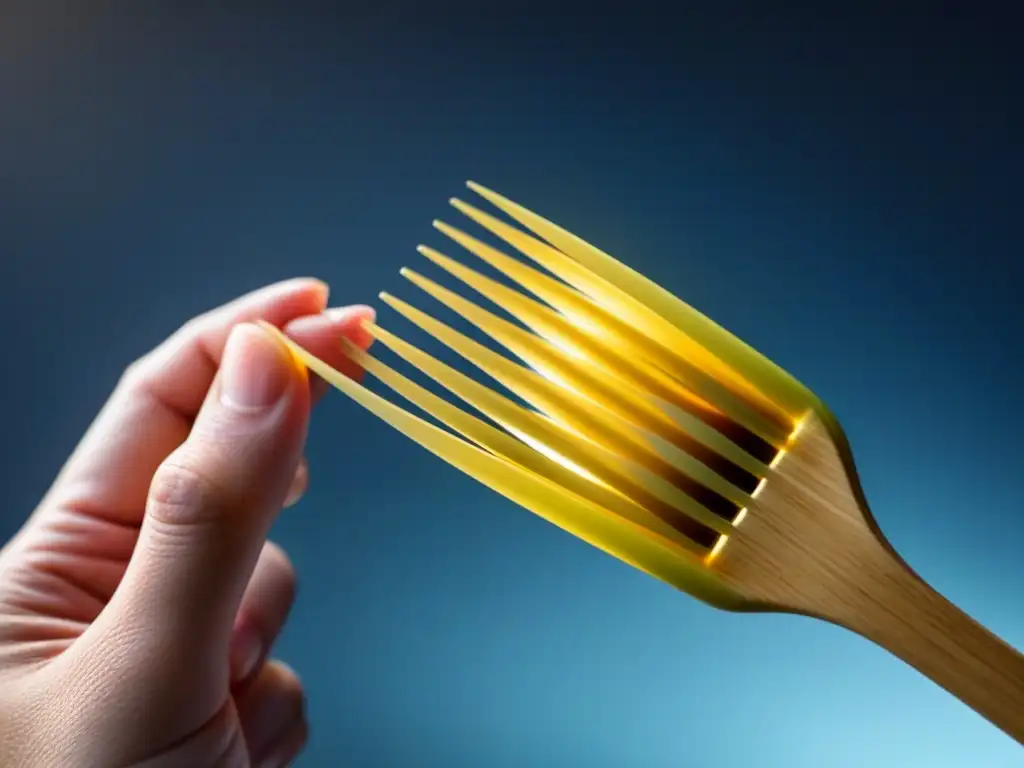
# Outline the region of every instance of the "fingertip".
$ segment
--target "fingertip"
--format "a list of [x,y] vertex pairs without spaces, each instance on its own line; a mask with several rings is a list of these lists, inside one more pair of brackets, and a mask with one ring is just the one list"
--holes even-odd
[[290,293],[307,294],[312,298],[314,306],[318,306],[321,312],[326,307],[330,292],[330,287],[326,282],[318,278],[310,276],[305,276],[289,279],[270,287],[272,291],[275,287],[279,293]]
[[314,277],[296,277],[270,285],[246,295],[220,310],[216,310],[215,314],[236,314],[235,322],[262,319],[279,329],[296,318],[323,312],[328,305],[330,289],[326,282]]
[[[363,370],[346,355],[340,343],[340,339],[347,339],[364,351],[368,349],[374,340],[363,324],[367,321],[373,321],[377,315],[375,309],[368,305],[353,305],[328,309],[321,313],[295,319],[284,328],[286,335],[312,354],[343,374],[355,380],[360,380]],[[314,399],[325,391],[326,387],[319,386],[314,378]]]
[[374,322],[376,318],[376,310],[371,305],[353,305],[328,309],[323,313],[328,319],[334,333],[342,336],[365,351],[373,342],[373,338],[363,325],[367,322]]
[[349,308],[342,322],[341,328],[346,338],[354,344],[365,351],[373,344],[374,338],[364,325],[367,322],[376,322],[376,310],[370,305],[357,305]]
[[364,304],[355,304],[327,309],[326,313],[338,320],[374,319],[376,315],[376,311],[373,306]]
[[320,337],[328,335],[335,337],[351,326],[361,324],[363,317],[375,315],[373,308],[359,305],[328,308],[296,318],[287,323],[282,330],[290,337],[298,341],[312,341]]
[[326,308],[330,293],[330,288],[329,284],[322,280],[312,277],[303,278],[310,282],[324,307]]
[[260,763],[260,768],[285,768],[291,765],[305,747],[308,740],[308,722],[303,718],[298,721],[286,731],[271,751]]
[[275,659],[264,664],[249,688],[239,695],[237,701],[238,715],[254,764],[261,766],[285,766],[301,749],[306,737],[305,693],[302,684],[294,670],[279,660]]

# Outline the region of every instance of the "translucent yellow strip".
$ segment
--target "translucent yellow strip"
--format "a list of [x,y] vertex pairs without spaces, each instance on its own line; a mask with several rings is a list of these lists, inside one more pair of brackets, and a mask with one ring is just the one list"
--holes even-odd
[[[590,296],[599,300],[599,306],[631,330],[628,339],[654,353],[653,360],[666,371],[683,380],[687,386],[702,385],[695,390],[702,394],[710,382],[716,382],[719,392],[731,391],[730,401],[744,403],[745,412],[758,414],[750,428],[768,439],[768,429],[776,435],[787,433],[792,426],[792,417],[758,390],[666,320],[555,249],[459,201],[453,201],[456,207],[511,243],[535,261]],[[716,404],[728,402],[720,394],[708,399]],[[769,428],[757,424],[773,424]]]
[[[388,295],[382,295],[382,299],[415,323],[524,399],[582,433],[592,440],[638,463],[667,480],[683,482],[680,474],[742,507],[750,500],[746,493],[726,481],[697,459],[633,426],[602,405],[589,389],[574,389],[563,381],[552,381],[520,366],[475,342],[417,309]],[[695,499],[695,509],[687,512],[703,524],[720,531],[722,520]]]
[[583,476],[572,464],[556,454],[549,457],[440,398],[347,341],[344,345],[344,352],[362,368],[427,413],[487,450],[551,481],[564,488],[663,536],[681,547],[698,554],[704,554],[704,548],[700,547],[644,508],[600,481]]
[[277,334],[300,361],[336,388],[393,427],[442,459],[493,490],[579,538],[632,566],[716,606],[737,611],[745,607],[746,602],[695,557],[664,538],[562,488],[548,480],[495,456],[416,417],[354,382],[307,352],[268,324],[263,324],[268,331]]
[[597,301],[625,322],[658,341],[662,345],[734,389],[768,412],[780,412],[780,406],[767,397],[741,375],[708,350],[681,331],[677,326],[577,261],[547,244],[458,199],[452,199],[451,203],[455,208],[515,247],[536,262]]
[[[675,394],[659,395],[676,402],[680,396],[696,402],[700,407],[723,412],[732,420],[772,443],[781,442],[792,427],[774,406],[758,409],[711,375],[694,365],[677,351],[619,318],[589,297],[475,239],[453,226],[435,220],[434,226],[473,254],[494,267],[527,290],[553,306],[567,318],[577,334],[610,348],[620,348],[635,361],[648,360],[671,376],[652,370],[664,387],[671,387]],[[543,336],[549,336],[550,329],[537,326],[518,311],[512,311],[524,322]],[[550,247],[535,240],[542,249]],[[503,306],[496,298],[487,297]]]
[[675,325],[684,333],[739,373],[758,389],[794,417],[806,409],[810,401],[808,390],[789,374],[733,335],[659,285],[572,233],[495,192],[473,182],[468,182],[469,187],[514,219],[546,240],[558,249]]
[[[576,430],[594,442],[635,462],[668,480],[683,476],[709,489],[718,477],[698,461],[680,452],[682,466],[672,463],[637,430],[584,396],[568,391],[530,370],[524,368],[470,339],[408,304],[383,292],[380,298],[401,314],[519,396]],[[729,532],[731,524],[694,499],[685,512],[700,523],[721,533]]]
[[[580,393],[628,422],[662,437],[676,448],[675,454],[665,445],[661,454],[671,453],[670,461],[692,475],[695,470],[700,473],[700,481],[711,490],[741,506],[747,502],[741,491],[730,483],[729,466],[718,469],[722,462],[722,455],[699,443],[664,412],[636,394],[636,388],[585,360],[571,359],[547,342],[508,322],[498,318],[469,301],[411,270],[403,269],[402,275],[496,340],[556,384],[562,384],[572,392]],[[709,461],[703,460],[699,453],[704,453]],[[695,461],[700,461],[701,465],[698,470]],[[734,481],[744,483],[743,478]]]
[[[559,462],[592,475],[686,536],[688,519],[696,520],[698,514],[711,514],[684,493],[653,473],[635,464],[628,458],[586,438],[560,422],[522,407],[373,323],[366,322],[362,325],[383,345],[432,378],[451,392],[507,430],[532,445],[541,446],[546,453]],[[715,517],[721,534],[730,531],[733,527],[727,522]]]
[[[673,421],[648,403],[641,403],[634,406],[628,402],[628,397],[613,391],[624,383],[603,370],[580,359],[572,359],[548,342],[499,318],[442,286],[410,269],[402,269],[401,274],[433,297],[503,345],[534,368],[556,383],[564,383],[569,389],[583,394],[622,416],[630,415],[647,423],[658,421],[681,432]],[[642,410],[642,415],[631,413],[634,408]]]
[[[632,360],[648,360],[671,375],[652,369],[673,393],[669,395],[662,391],[659,396],[677,403],[680,397],[701,407],[723,412],[732,420],[774,445],[781,445],[792,426],[774,405],[758,408],[679,354],[676,350],[618,318],[612,312],[570,287],[508,256],[461,231],[436,220],[434,226],[474,254],[555,308],[592,341],[620,351]],[[548,335],[545,330],[534,328],[543,335]],[[543,248],[551,248],[534,240]]]
[[[419,246],[418,251],[433,262],[515,317],[570,357],[584,359],[618,377],[655,392],[664,399],[676,402],[681,400],[703,412],[723,413],[718,407],[647,363],[643,351],[630,347],[626,353],[620,350],[628,345],[617,337],[613,328],[602,325],[592,317],[582,317],[570,307],[556,311],[467,267],[429,247]],[[595,310],[600,309],[582,295],[441,222],[434,222],[439,229],[513,279],[528,288],[529,279],[516,272],[516,266],[540,280],[549,281],[556,290],[564,290],[568,299],[577,301]],[[541,291],[533,290],[550,304],[556,304]],[[703,378],[720,389],[720,385],[712,379],[701,374]]]
[[[713,428],[680,407],[669,411],[664,408],[665,401],[678,405],[683,389],[679,384],[645,362],[641,353],[623,353],[618,350],[610,333],[601,333],[598,328],[593,336],[585,334],[573,326],[570,319],[484,276],[429,247],[421,246],[417,249],[430,260],[508,312],[565,353],[566,363],[575,365],[578,360],[591,374],[605,378],[614,377],[615,385],[620,388],[627,385],[634,397],[645,397],[650,409],[685,433],[738,466],[759,477],[764,475],[766,466]],[[743,426],[758,421],[755,415],[742,412],[731,402],[724,408],[726,415]],[[682,400],[703,412],[705,408],[720,412],[702,400],[695,401],[686,393]],[[766,423],[761,425],[780,443],[784,436]],[[719,384],[708,378],[708,382],[721,389]],[[648,393],[654,395],[658,400],[647,397]]]
[[[667,399],[681,399],[703,410],[721,414],[720,407],[712,402],[718,392],[726,392],[717,381],[662,348],[663,355],[693,371],[695,381],[682,382],[661,372],[647,362],[648,358],[658,359],[658,353],[646,347],[658,345],[644,337],[627,341],[624,325],[588,298],[562,283],[552,279],[464,233],[439,221],[435,221],[436,228],[559,311],[557,312],[425,246],[418,246],[419,252],[464,282],[571,355],[583,355],[602,363],[612,371],[627,375],[634,371],[645,378]],[[700,385],[706,381],[712,389]],[[627,358],[631,365],[622,364]]]

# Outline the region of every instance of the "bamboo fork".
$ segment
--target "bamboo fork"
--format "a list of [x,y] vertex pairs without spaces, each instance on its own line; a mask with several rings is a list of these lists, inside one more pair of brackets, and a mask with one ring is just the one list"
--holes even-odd
[[522,366],[391,295],[380,298],[530,406],[526,407],[447,365],[374,323],[366,325],[376,340],[499,426],[473,416],[350,344],[345,351],[371,375],[449,429],[441,429],[355,383],[282,336],[302,363],[380,418],[478,481],[606,552],[719,608],[737,611],[777,611],[813,616],[846,627],[903,659],[1024,744],[1024,656],[972,620],[922,581],[887,542],[868,509],[843,431],[826,406],[792,376],[667,291],[576,236],[498,194],[471,182],[468,186],[537,237],[456,199],[452,206],[550,273],[546,274],[447,224],[434,222],[438,230],[526,291],[514,290],[428,247],[418,248],[427,259],[520,322],[510,323],[411,269],[402,275],[522,360]]

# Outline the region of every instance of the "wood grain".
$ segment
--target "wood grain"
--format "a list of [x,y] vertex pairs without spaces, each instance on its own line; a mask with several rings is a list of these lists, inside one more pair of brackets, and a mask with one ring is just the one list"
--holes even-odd
[[740,525],[711,567],[750,601],[750,610],[781,611],[818,617],[855,631],[904,660],[1017,740],[1024,744],[1024,656],[978,624],[927,585],[891,548],[866,508],[853,465],[819,418],[811,415]]

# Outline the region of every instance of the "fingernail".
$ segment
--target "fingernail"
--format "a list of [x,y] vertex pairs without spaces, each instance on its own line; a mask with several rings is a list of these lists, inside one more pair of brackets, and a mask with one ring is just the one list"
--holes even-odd
[[244,624],[235,630],[232,638],[230,652],[230,664],[232,681],[236,682],[247,679],[253,672],[255,667],[262,655],[262,639],[253,627],[248,624]]
[[262,410],[275,404],[284,394],[288,387],[293,372],[283,346],[255,325],[244,323],[235,327],[230,334],[221,363],[221,398],[225,405],[241,411]]
[[341,324],[352,319],[356,321],[347,326],[345,333],[346,337],[359,348],[366,350],[372,345],[374,338],[368,329],[363,327],[363,322],[367,321],[373,323],[376,319],[376,311],[372,307],[365,305],[355,305],[353,306],[327,310],[327,313],[337,313],[334,318],[334,323]]

